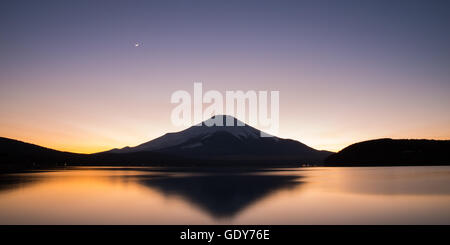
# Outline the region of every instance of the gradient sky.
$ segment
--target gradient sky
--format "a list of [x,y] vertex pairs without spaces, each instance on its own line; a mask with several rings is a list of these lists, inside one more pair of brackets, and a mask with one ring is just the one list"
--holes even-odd
[[[78,152],[93,152],[142,143],[168,132],[183,130],[171,125],[170,112],[176,106],[169,103],[172,92],[181,89],[193,92],[193,82],[203,82],[204,90],[280,90],[280,137],[293,138],[318,149],[337,151],[354,142],[381,137],[450,139],[450,4],[446,1],[252,1],[83,1],[31,1],[13,0],[0,2],[0,135],[57,149]],[[140,48],[133,45],[137,42],[141,43]]]

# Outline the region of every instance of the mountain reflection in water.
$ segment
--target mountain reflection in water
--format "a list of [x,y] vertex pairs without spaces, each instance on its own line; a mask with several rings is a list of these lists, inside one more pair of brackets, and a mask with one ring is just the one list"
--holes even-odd
[[139,183],[149,187],[158,189],[167,194],[178,195],[182,197],[206,211],[217,217],[227,217],[232,216],[251,204],[280,189],[288,188],[292,188],[300,184],[298,176],[283,175],[279,176],[275,175],[265,175],[237,174],[228,173],[228,174],[196,176],[190,176],[176,177],[164,176],[156,178],[139,178]]
[[0,173],[0,224],[450,224],[450,166],[437,166],[435,167],[402,167],[332,168],[241,169],[217,168],[204,169],[139,167],[81,167],[13,173]]

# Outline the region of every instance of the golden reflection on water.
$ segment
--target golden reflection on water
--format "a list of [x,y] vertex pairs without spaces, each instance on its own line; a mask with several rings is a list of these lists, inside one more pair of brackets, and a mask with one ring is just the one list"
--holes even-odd
[[91,167],[82,167],[40,172],[5,174],[0,175],[0,224],[450,224],[450,167],[391,167],[369,168],[309,168],[256,171],[246,170],[232,171],[220,169],[197,171],[181,169]]

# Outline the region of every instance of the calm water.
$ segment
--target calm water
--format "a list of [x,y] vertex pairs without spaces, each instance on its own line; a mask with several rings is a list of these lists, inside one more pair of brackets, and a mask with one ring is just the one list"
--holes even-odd
[[450,224],[450,167],[388,167],[354,168],[314,168],[266,170],[255,171],[214,169],[197,171],[178,169],[144,168],[83,167],[49,171],[9,174],[0,174],[0,224]]

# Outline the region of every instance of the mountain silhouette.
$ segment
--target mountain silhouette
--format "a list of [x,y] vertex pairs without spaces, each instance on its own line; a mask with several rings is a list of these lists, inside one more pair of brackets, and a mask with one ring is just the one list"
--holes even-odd
[[0,167],[3,171],[8,170],[46,167],[50,167],[70,165],[139,165],[145,163],[150,163],[163,165],[167,163],[171,163],[175,164],[182,163],[183,159],[152,152],[141,152],[126,154],[112,154],[106,153],[82,154],[59,151],[16,140],[0,137]]
[[[74,165],[143,165],[176,166],[210,165],[215,166],[240,165],[272,167],[293,166],[298,166],[302,164],[317,164],[322,162],[331,152],[316,150],[298,141],[273,137],[260,137],[265,133],[239,121],[235,117],[225,116],[216,116],[200,124],[179,132],[166,134],[158,138],[134,147],[129,147],[91,154],[81,154],[59,151],[15,140],[0,137],[0,166],[19,166],[24,167]],[[233,126],[207,126],[212,124],[213,120],[222,120],[223,125],[228,121],[234,122]]]
[[[199,124],[182,131],[174,133],[169,133],[153,140],[139,145],[135,147],[127,147],[120,149],[113,149],[107,153],[128,153],[150,151],[192,159],[205,160],[250,161],[275,161],[296,163],[321,163],[331,152],[316,150],[300,142],[294,140],[275,137],[262,137],[269,135],[248,125],[231,116],[217,115]],[[221,126],[212,125],[215,122],[222,122]],[[232,126],[226,126],[228,122],[232,122]]]
[[69,159],[83,156],[83,154],[78,154],[66,152],[59,151],[23,142],[11,139],[0,137],[0,164],[3,166],[10,166],[12,167],[20,165],[22,166],[31,167],[41,164],[50,165],[54,165],[58,162],[64,162],[65,159]]
[[387,166],[410,165],[450,165],[450,140],[431,140],[409,139],[378,139],[357,143],[349,146],[338,152],[327,157],[325,161],[325,165],[330,166]]

